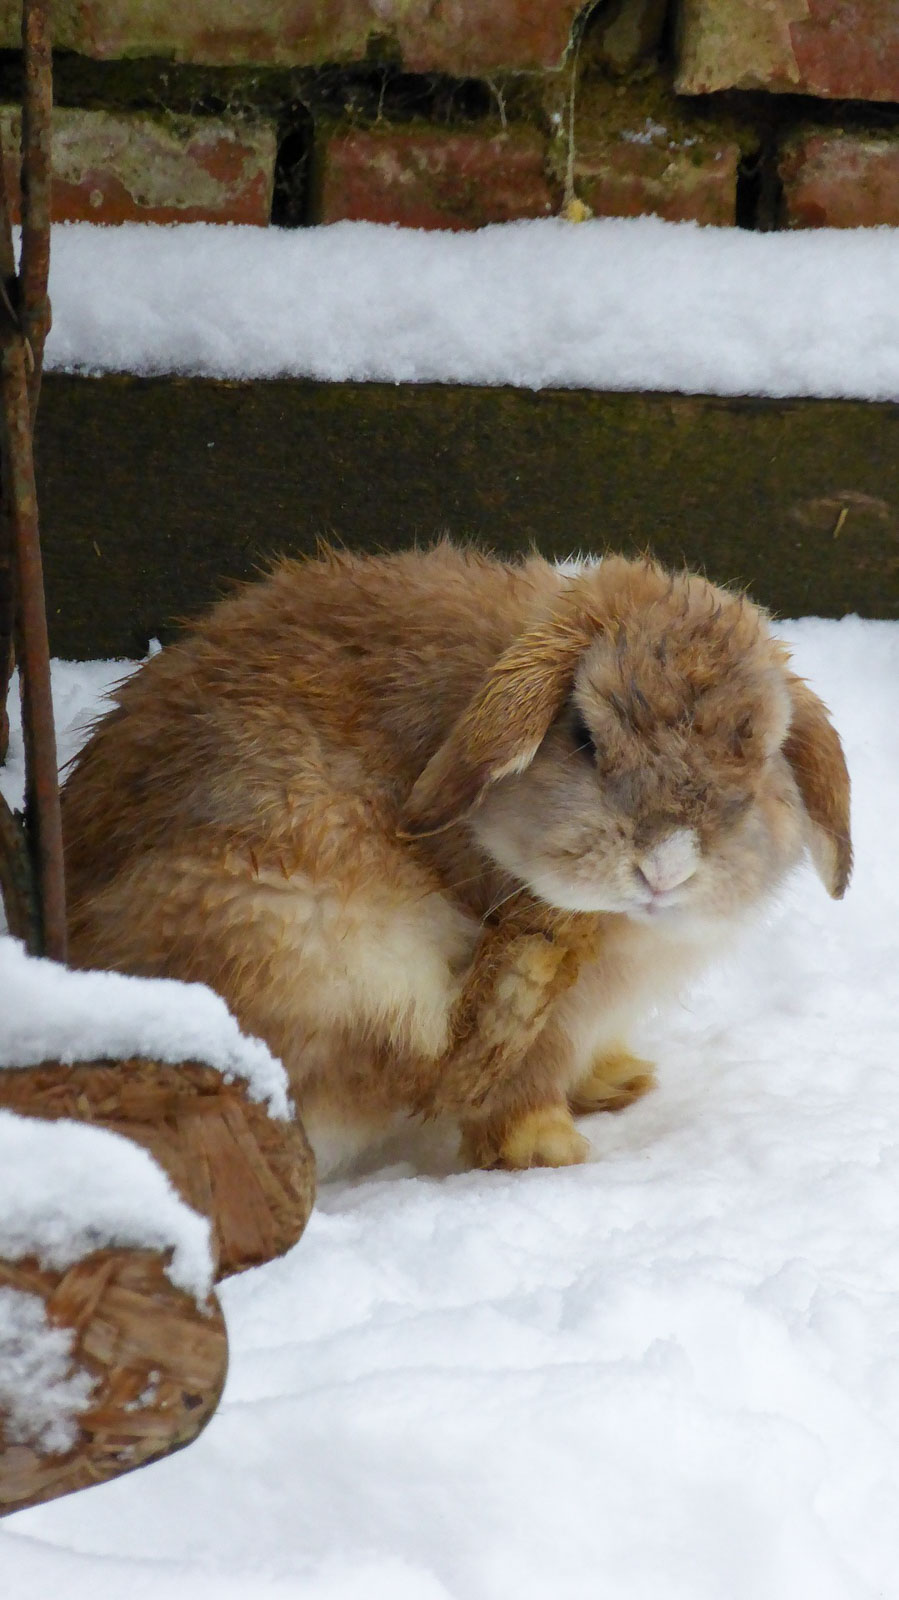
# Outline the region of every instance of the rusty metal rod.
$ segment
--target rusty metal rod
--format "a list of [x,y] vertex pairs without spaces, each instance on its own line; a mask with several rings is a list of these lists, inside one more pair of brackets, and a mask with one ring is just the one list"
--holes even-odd
[[4,519],[8,521],[14,558],[15,640],[21,696],[26,769],[25,826],[40,910],[43,953],[64,962],[67,944],[60,802],[50,679],[49,653],[32,445],[33,409],[37,402],[44,340],[49,322],[46,289],[49,255],[50,203],[49,169],[52,68],[47,39],[47,0],[25,0],[23,15],[23,53],[25,72],[22,159],[23,231],[22,273],[15,277],[9,205],[0,159],[0,444],[3,470]]
[[41,910],[43,952],[63,962],[66,955],[66,924],[59,785],[52,706],[48,642],[34,474],[24,339],[20,333],[4,339],[0,365],[0,447],[3,457],[3,486],[12,524],[18,595],[16,645],[21,698],[26,770],[25,819]]
[[[14,640],[17,605],[14,539],[8,504],[4,496],[0,501],[0,764],[6,759],[9,735],[7,704],[11,679],[14,668]],[[7,311],[15,315],[13,300],[17,296],[15,258],[11,230],[0,225],[0,312]],[[4,175],[0,169],[0,186],[5,191]]]
[[33,423],[39,397],[44,345],[52,321],[47,291],[49,272],[52,183],[51,174],[52,56],[49,33],[47,0],[24,0],[22,34],[23,56],[23,104],[21,146],[21,213],[22,233],[19,275],[21,327],[30,351],[28,366],[28,394]]

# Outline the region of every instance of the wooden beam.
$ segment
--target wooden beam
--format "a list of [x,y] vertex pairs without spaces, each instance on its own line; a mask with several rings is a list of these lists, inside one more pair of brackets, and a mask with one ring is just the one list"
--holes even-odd
[[686,396],[283,381],[239,384],[189,379],[50,375],[45,378],[37,444],[50,630],[54,653],[77,658],[142,654],[150,637],[171,638],[178,620],[208,605],[232,580],[250,577],[275,553],[311,551],[322,534],[362,549],[395,548],[445,531],[509,552],[535,546],[548,555],[651,547],[665,562],[686,562],[718,580],[748,585],[755,597],[781,614],[899,616],[899,406],[821,400],[735,400]]

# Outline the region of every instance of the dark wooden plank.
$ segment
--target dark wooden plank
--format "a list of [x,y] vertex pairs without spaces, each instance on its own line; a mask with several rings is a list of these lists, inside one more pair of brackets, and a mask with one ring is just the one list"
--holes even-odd
[[308,551],[323,533],[358,548],[391,548],[445,530],[510,552],[534,544],[547,555],[649,547],[665,560],[699,566],[717,580],[740,582],[782,615],[899,615],[899,406],[815,400],[771,401],[681,396],[284,381],[250,383],[47,375],[38,430],[39,487],[53,650],[69,657],[143,653],[150,637],[171,638],[174,620],[203,608],[231,579],[247,577],[275,553]]

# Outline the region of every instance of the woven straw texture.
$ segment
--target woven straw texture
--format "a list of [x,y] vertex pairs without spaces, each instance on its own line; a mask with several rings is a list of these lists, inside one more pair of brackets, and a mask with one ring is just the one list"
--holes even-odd
[[314,1202],[315,1162],[300,1121],[271,1119],[265,1107],[249,1100],[240,1083],[226,1083],[214,1068],[190,1062],[173,1066],[141,1058],[116,1062],[79,1063],[69,1066],[50,1061],[34,1067],[0,1070],[0,1107],[43,1119],[71,1118],[121,1133],[147,1149],[167,1173],[184,1201],[212,1220],[219,1278],[267,1261],[290,1248],[300,1238]]
[[221,1310],[214,1296],[202,1307],[165,1277],[165,1258],[155,1252],[108,1249],[91,1254],[64,1271],[43,1270],[32,1258],[13,1263],[0,1260],[0,1286],[40,1297],[52,1324],[73,1330],[72,1362],[90,1373],[96,1382],[87,1409],[78,1417],[79,1431],[74,1447],[64,1454],[49,1455],[26,1443],[7,1442],[0,1412],[0,1514],[6,1514],[120,1475],[192,1442],[218,1405],[227,1369],[227,1338]]

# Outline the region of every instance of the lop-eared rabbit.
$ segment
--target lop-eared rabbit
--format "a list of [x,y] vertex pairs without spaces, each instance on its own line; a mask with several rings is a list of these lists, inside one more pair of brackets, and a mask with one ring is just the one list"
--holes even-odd
[[841,897],[850,874],[849,783],[839,740],[819,699],[797,675],[759,607],[696,576],[614,556],[567,573],[537,558],[505,563],[444,542],[429,550],[366,558],[327,550],[314,560],[286,563],[224,601],[123,685],[76,762],[63,794],[74,962],[206,982],[223,995],[246,1031],[262,1036],[285,1063],[301,1113],[314,1136],[335,1125],[358,1142],[404,1114],[453,1114],[470,1164],[513,1168],[581,1162],[588,1150],[571,1113],[624,1106],[652,1084],[651,1068],[628,1052],[633,1022],[695,972],[808,852],[829,894]]

